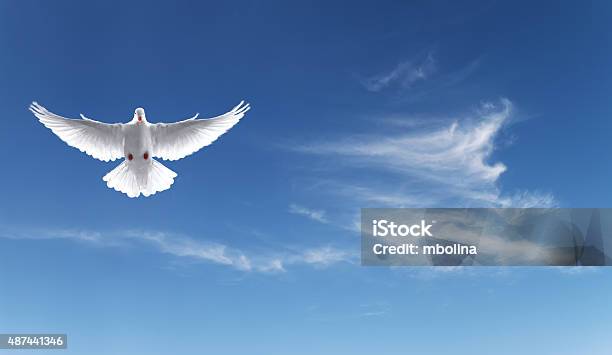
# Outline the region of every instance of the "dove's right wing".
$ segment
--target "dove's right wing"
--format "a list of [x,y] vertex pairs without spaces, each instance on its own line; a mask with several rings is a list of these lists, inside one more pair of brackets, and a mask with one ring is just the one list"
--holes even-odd
[[40,122],[48,128],[70,146],[74,147],[97,159],[104,161],[110,161],[124,157],[124,152],[123,145],[124,137],[122,129],[122,124],[108,124],[89,119],[83,116],[82,119],[70,119],[55,114],[49,111],[35,102],[33,102],[29,108],[32,113],[38,118]]
[[196,119],[198,115],[186,120],[173,123],[162,123],[152,124],[153,156],[166,160],[177,160],[185,157],[212,143],[236,124],[250,108],[250,104],[242,102],[225,114],[209,119]]

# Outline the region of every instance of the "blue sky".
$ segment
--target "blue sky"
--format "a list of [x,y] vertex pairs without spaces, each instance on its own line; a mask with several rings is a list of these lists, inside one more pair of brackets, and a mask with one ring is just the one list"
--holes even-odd
[[[0,2],[0,149],[3,159],[0,208],[0,332],[68,332],[70,354],[196,354],[200,353],[257,354],[358,354],[377,353],[539,354],[610,353],[610,270],[496,269],[365,268],[358,265],[359,237],[354,225],[361,207],[513,206],[608,207],[612,169],[608,162],[612,111],[607,94],[612,89],[610,7],[607,2],[441,2],[254,2],[194,3],[28,1]],[[180,175],[171,189],[150,198],[130,199],[106,187],[101,178],[117,164],[96,161],[61,142],[26,110],[33,99],[57,113],[78,118],[79,112],[104,122],[129,122],[135,107],[145,107],[149,121],[176,121],[196,113],[208,118],[228,111],[243,98],[254,107],[236,127],[197,155],[166,164]]]

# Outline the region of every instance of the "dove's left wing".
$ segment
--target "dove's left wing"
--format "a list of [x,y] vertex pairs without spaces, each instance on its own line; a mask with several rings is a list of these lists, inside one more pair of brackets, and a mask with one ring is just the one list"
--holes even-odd
[[197,115],[192,118],[182,121],[168,124],[164,123],[151,124],[153,149],[153,156],[166,160],[177,160],[187,156],[211,144],[220,136],[236,124],[250,108],[249,104],[245,104],[243,100],[241,103],[228,112],[220,116],[208,119],[196,119]]
[[70,119],[55,114],[49,111],[35,102],[33,102],[29,108],[32,113],[38,118],[41,123],[51,130],[61,139],[69,145],[76,148],[97,159],[104,161],[111,161],[120,158],[124,156],[123,145],[124,137],[123,135],[122,124],[108,124],[89,119],[81,115],[82,119]]

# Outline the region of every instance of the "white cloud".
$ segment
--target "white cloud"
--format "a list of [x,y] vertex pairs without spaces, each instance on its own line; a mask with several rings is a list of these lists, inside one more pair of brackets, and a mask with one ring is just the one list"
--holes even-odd
[[496,180],[507,168],[500,162],[491,164],[487,162],[493,150],[493,141],[503,123],[510,116],[511,106],[509,100],[503,100],[501,109],[487,113],[474,122],[467,121],[460,124],[455,121],[448,126],[437,130],[405,133],[392,136],[386,135],[374,135],[349,139],[339,142],[314,144],[302,147],[301,150],[310,153],[335,155],[345,157],[360,165],[382,170],[394,171],[398,173],[430,178],[454,185],[478,185]]
[[427,79],[435,70],[435,62],[432,55],[428,54],[424,59],[417,63],[411,61],[407,61],[400,63],[393,69],[390,72],[382,73],[361,80],[363,86],[369,91],[378,92],[390,86],[396,85],[405,88],[409,87],[417,81]]
[[500,196],[498,199],[499,205],[502,207],[515,207],[524,208],[547,207],[553,207],[557,205],[557,202],[553,195],[549,193],[544,193],[536,191],[521,191],[514,194],[510,196]]
[[361,311],[358,315],[358,317],[363,317],[368,318],[375,317],[379,317],[387,315],[391,312],[391,305],[387,302],[377,302],[373,303],[360,304]]
[[303,263],[314,265],[323,266],[327,266],[336,263],[348,260],[350,256],[347,252],[342,250],[333,248],[328,246],[318,248],[306,250],[302,254],[298,256],[298,262]]
[[325,216],[325,211],[321,210],[310,209],[296,204],[289,204],[289,211],[290,213],[303,216],[321,223],[326,223],[328,222]]
[[307,265],[317,267],[326,267],[339,263],[353,263],[358,254],[329,246],[293,248],[292,253],[285,250],[280,252],[270,251],[268,253],[254,252],[249,253],[221,244],[170,233],[154,231],[130,230],[107,232],[68,229],[20,231],[11,231],[6,229],[0,230],[0,238],[20,240],[52,240],[59,239],[85,243],[100,247],[139,247],[143,246],[153,248],[159,252],[177,257],[213,263],[230,267],[238,270],[247,272],[251,271],[269,273],[286,271],[285,267],[289,265]]
[[[437,122],[433,128],[407,129],[396,127],[396,134],[372,134],[341,139],[334,142],[318,142],[297,147],[298,151],[337,159],[338,164],[345,167],[363,169],[370,173],[382,175],[393,182],[381,179],[369,179],[365,181],[343,181],[337,184],[343,187],[335,190],[366,202],[400,207],[433,207],[439,205],[484,206],[548,207],[555,204],[554,197],[546,194],[523,192],[509,196],[502,195],[497,185],[498,179],[507,168],[502,162],[491,161],[495,147],[495,139],[512,114],[512,102],[502,98],[498,103],[486,103],[470,115],[442,126]],[[388,186],[396,186],[393,190]]]
[[210,243],[188,238],[161,232],[133,231],[125,231],[117,234],[119,237],[132,239],[138,242],[146,243],[154,247],[161,252],[180,257],[190,257],[196,259],[208,261],[218,264],[231,266],[240,270],[252,270],[254,266],[252,265],[251,260],[239,251],[231,250],[227,246],[215,243]]

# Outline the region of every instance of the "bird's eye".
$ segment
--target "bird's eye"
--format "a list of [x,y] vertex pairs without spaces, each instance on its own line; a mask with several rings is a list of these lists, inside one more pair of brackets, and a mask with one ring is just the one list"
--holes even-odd
[[146,161],[149,157],[149,156],[148,152],[145,152],[143,155],[143,157]]
[[130,152],[128,155],[128,160],[131,160],[129,161],[133,160],[133,156]]

